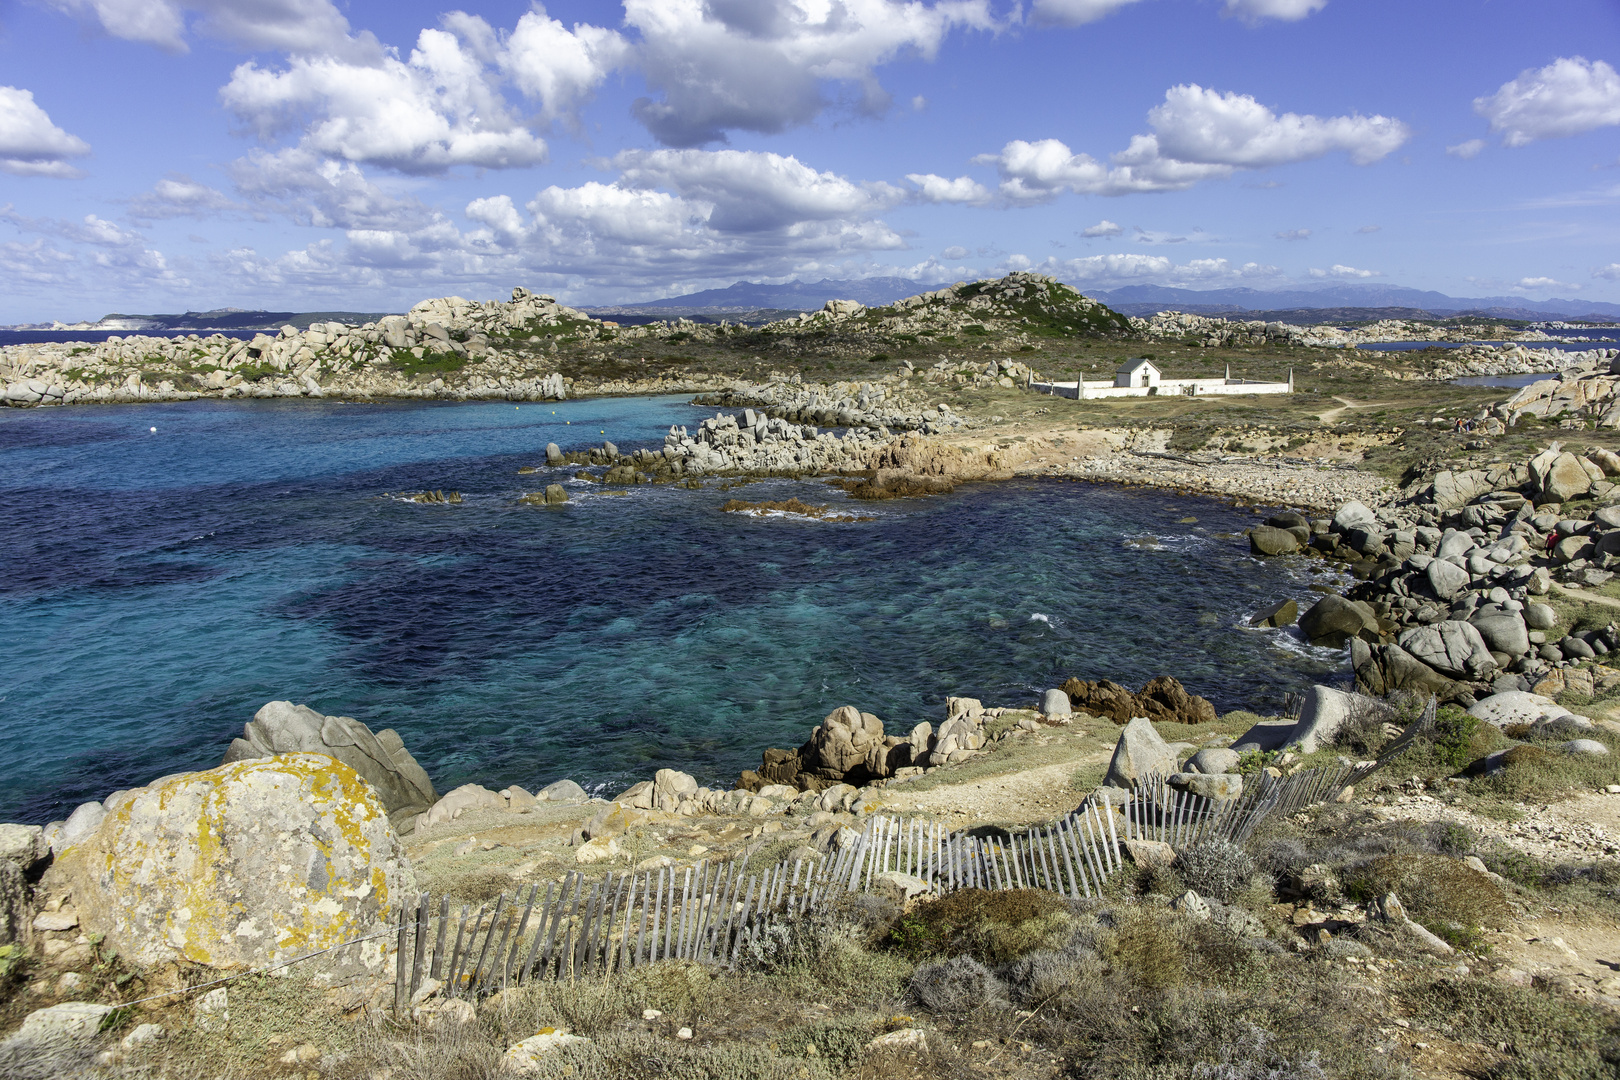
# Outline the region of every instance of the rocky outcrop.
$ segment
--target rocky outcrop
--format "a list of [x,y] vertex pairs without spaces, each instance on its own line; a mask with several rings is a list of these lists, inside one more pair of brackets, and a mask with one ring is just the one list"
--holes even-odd
[[1177,755],[1174,749],[1161,737],[1148,719],[1139,716],[1127,722],[1118,740],[1104,779],[1104,786],[1128,789],[1151,774],[1171,775],[1177,772]]
[[792,475],[864,470],[867,458],[888,440],[885,433],[858,427],[841,436],[812,426],[800,426],[747,408],[740,416],[720,413],[689,430],[686,426],[672,426],[665,437],[661,458],[678,475],[700,475],[708,473],[762,473]]
[[[1238,347],[1277,344],[1312,347],[1349,348],[1362,344],[1398,341],[1471,342],[1487,330],[1471,327],[1454,329],[1435,326],[1431,323],[1388,319],[1350,329],[1327,325],[1297,325],[1280,321],[1236,320],[1166,310],[1147,318],[1131,318],[1131,325],[1137,333],[1151,340],[1174,341],[1206,347]],[[1487,331],[1493,336],[1522,336],[1529,340],[1548,340],[1545,334],[1518,335],[1503,326]]]
[[845,784],[855,786],[916,775],[930,768],[962,761],[983,749],[989,741],[984,725],[1006,710],[986,710],[976,699],[948,697],[946,721],[937,728],[927,722],[915,725],[907,735],[885,735],[882,720],[848,705],[833,711],[815,728],[807,742],[796,750],[766,749],[760,769],[745,771],[739,779],[738,788],[757,792],[773,786],[814,792]]
[[1093,682],[1071,678],[1060,687],[1067,693],[1074,708],[1091,715],[1110,719],[1119,724],[1125,724],[1137,717],[1145,717],[1151,720],[1187,724],[1211,722],[1216,719],[1215,707],[1206,699],[1189,693],[1174,677],[1160,676],[1148,681],[1139,692],[1133,693],[1123,686],[1108,680]]
[[[1358,686],[1374,696],[1405,689],[1471,705],[1484,694],[1530,690],[1558,670],[1620,649],[1620,624],[1561,633],[1555,609],[1537,599],[1556,589],[1602,586],[1620,570],[1620,454],[1594,446],[1577,455],[1554,442],[1524,462],[1504,462],[1469,470],[1443,469],[1407,487],[1405,501],[1373,510],[1358,503],[1345,504],[1331,519],[1307,519],[1310,555],[1345,561],[1362,580],[1343,596],[1328,594],[1299,618],[1301,631],[1312,644],[1339,648],[1349,641]],[[1591,499],[1598,505],[1577,515],[1562,512],[1568,502]]]
[[[62,852],[41,880],[40,895],[71,902],[84,933],[101,933],[128,963],[147,968],[173,963],[228,969],[260,968],[384,930],[416,888],[414,875],[373,787],[351,768],[326,755],[297,753],[231,763],[209,771],[177,775],[109,798],[106,817],[92,834]],[[375,939],[312,960],[309,967],[329,977],[383,972],[386,941]]]
[[913,387],[906,377],[891,375],[876,380],[826,383],[806,383],[797,375],[763,384],[747,384],[697,398],[699,404],[736,408],[755,407],[771,418],[804,425],[844,428],[868,427],[893,432],[921,431],[925,434],[942,434],[966,428],[966,419],[953,413],[949,407],[931,404],[923,391]]
[[[583,393],[646,394],[721,391],[732,381],[718,376],[654,375],[575,382],[558,372],[535,374],[536,363],[564,353],[600,361],[614,345],[696,343],[791,353],[877,358],[900,337],[909,344],[926,334],[947,342],[962,334],[975,354],[990,348],[1009,354],[1034,343],[1033,331],[1068,336],[1128,336],[1131,326],[1125,318],[1051,278],[1020,272],[998,280],[960,283],[873,310],[851,301],[831,300],[820,310],[758,327],[682,319],[630,327],[600,320],[519,287],[508,302],[471,301],[455,296],[420,301],[406,313],[355,326],[328,321],[240,340],[221,335],[172,337],[114,336],[103,342],[0,347],[0,404],[30,406],[85,402],[184,400],[200,397],[406,397],[466,399],[555,400]],[[895,418],[890,430],[947,430],[948,418],[892,408],[898,403],[870,390],[832,395],[806,387],[782,391],[781,405],[817,426],[886,426],[880,414]],[[1029,380],[1028,366],[1008,358],[946,356],[920,373],[904,362],[902,372],[931,384],[1013,387]],[[866,419],[840,419],[858,410]]]
[[275,700],[262,707],[244,728],[243,736],[233,740],[221,764],[291,753],[313,753],[330,755],[353,769],[374,788],[393,822],[400,826],[432,807],[438,798],[430,779],[391,728],[373,733],[367,726],[351,717],[326,716],[306,706]]
[[0,347],[0,404],[31,405],[192,399],[199,397],[447,396],[462,399],[558,400],[570,393],[561,374],[531,375],[532,364],[509,365],[491,348],[491,340],[534,345],[560,336],[596,338],[609,329],[551,298],[517,287],[509,303],[471,302],[455,296],[422,301],[407,312],[355,327],[335,322],[315,323],[301,331],[291,326],[244,341],[223,335],[171,337],[114,336],[99,344],[57,343]]

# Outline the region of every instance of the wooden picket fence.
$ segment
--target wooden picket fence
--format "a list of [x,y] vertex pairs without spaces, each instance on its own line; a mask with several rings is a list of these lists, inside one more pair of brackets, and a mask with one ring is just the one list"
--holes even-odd
[[860,834],[829,859],[783,861],[760,873],[747,873],[748,858],[623,874],[610,872],[598,882],[572,871],[561,881],[532,886],[474,910],[466,904],[453,914],[448,896],[435,903],[426,892],[402,914],[397,937],[395,1007],[402,1011],[428,978],[437,981],[444,996],[475,998],[535,980],[564,979],[674,959],[734,967],[743,951],[774,923],[800,917],[822,906],[835,894],[870,890],[881,875],[895,872],[920,880],[930,892],[963,888],[1049,888],[1071,896],[1093,896],[1106,876],[1122,865],[1117,830],[1099,808],[1089,806],[1043,828],[1008,837],[948,830],[934,823],[883,815],[869,816]]
[[1170,787],[1163,776],[1151,775],[1125,793],[1116,814],[1107,802],[1089,797],[1074,811],[1048,824],[1021,831],[947,829],[935,822],[879,814],[867,817],[860,834],[831,857],[785,862],[749,875],[748,859],[700,862],[694,867],[613,873],[593,882],[575,871],[560,880],[502,896],[474,912],[465,904],[453,915],[448,896],[434,904],[427,892],[401,914],[397,938],[395,1008],[403,1011],[427,978],[437,981],[446,997],[475,998],[536,980],[566,979],[677,959],[734,968],[746,949],[777,923],[804,917],[840,894],[886,886],[882,875],[897,873],[916,880],[901,884],[939,894],[967,887],[999,890],[1041,888],[1074,898],[1100,895],[1105,880],[1124,865],[1121,840],[1157,840],[1179,849],[1213,838],[1242,844],[1270,814],[1286,814],[1331,799],[1402,754],[1435,719],[1434,701],[1376,761],[1355,768],[1344,763],[1276,778],[1263,772],[1248,777],[1240,798],[1216,801]]

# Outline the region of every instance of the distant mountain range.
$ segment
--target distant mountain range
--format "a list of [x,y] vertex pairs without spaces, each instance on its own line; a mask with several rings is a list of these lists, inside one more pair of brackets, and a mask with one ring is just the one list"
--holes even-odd
[[[1464,313],[1496,318],[1531,320],[1582,319],[1610,322],[1620,317],[1620,303],[1558,299],[1535,301],[1513,296],[1458,298],[1438,292],[1387,285],[1352,284],[1270,291],[1241,288],[1197,290],[1148,285],[1082,292],[1128,315],[1146,315],[1169,309],[1239,318],[1267,317],[1290,322],[1336,322],[1383,318],[1448,318]],[[853,299],[869,306],[884,305],[939,286],[896,277],[777,283],[738,282],[726,288],[708,290],[646,302],[583,309],[602,318],[716,317],[819,309],[828,299]]]
[[1492,317],[1533,320],[1588,318],[1609,322],[1620,316],[1620,304],[1557,298],[1541,301],[1512,296],[1457,298],[1438,292],[1397,286],[1351,284],[1309,289],[1264,291],[1247,288],[1196,290],[1149,285],[1130,286],[1108,291],[1086,292],[1123,313],[1140,315],[1168,309],[1204,314],[1250,314],[1332,309],[1404,309],[1444,318],[1466,313]]
[[[1295,323],[1351,322],[1382,318],[1450,318],[1462,315],[1521,320],[1580,319],[1603,322],[1620,321],[1620,304],[1586,300],[1554,299],[1539,301],[1510,296],[1459,298],[1436,292],[1389,285],[1347,284],[1273,291],[1238,288],[1197,290],[1151,285],[1081,291],[1122,313],[1144,317],[1165,309],[1240,319],[1257,318]],[[803,311],[818,310],[830,299],[852,299],[868,306],[882,306],[940,286],[897,276],[774,284],[739,282],[727,287],[644,302],[582,308],[593,316],[631,323],[681,317],[761,323]],[[110,314],[95,323],[44,323],[4,327],[0,330],[155,332],[274,331],[287,324],[303,329],[315,322],[374,323],[386,313],[341,311],[279,312],[224,308],[204,312],[140,315]]]

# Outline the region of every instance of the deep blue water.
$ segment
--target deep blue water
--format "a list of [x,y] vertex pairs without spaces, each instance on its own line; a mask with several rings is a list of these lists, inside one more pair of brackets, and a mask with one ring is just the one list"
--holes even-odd
[[[1596,337],[1601,336],[1602,340],[1586,342],[1580,341],[1558,341],[1524,342],[1525,347],[1531,349],[1556,348],[1566,352],[1586,351],[1613,348],[1617,341],[1613,331],[1597,331],[1580,332],[1580,336]],[[1379,342],[1359,344],[1355,348],[1377,351],[1412,351],[1430,348],[1460,348],[1464,345],[1495,345],[1514,344],[1509,342],[1480,340],[1467,342],[1411,341]],[[1558,332],[1548,332],[1555,338],[1559,336]]]
[[[623,449],[659,443],[665,426],[704,415],[678,398],[544,404],[217,402],[0,411],[0,738],[7,750],[0,820],[49,821],[82,801],[180,769],[212,766],[260,704],[281,697],[398,730],[442,791],[461,783],[540,785],[562,777],[611,786],[672,765],[727,784],[768,745],[797,746],[826,712],[848,702],[886,718],[892,731],[940,718],[947,693],[1020,704],[1069,675],[1132,682],[1173,673],[1221,707],[1278,707],[1283,695],[1340,669],[1342,657],[1238,625],[1265,602],[1310,595],[1306,569],[1252,560],[1238,531],[1255,518],[1212,501],[1045,480],[968,486],[947,497],[852,506],[876,520],[846,524],[722,514],[727,497],[843,500],[820,482],[768,481],[729,491],[644,485],[614,497],[570,478],[574,468],[517,476],[552,441],[576,448],[611,437]],[[519,505],[515,497],[561,479],[576,496],[563,508]],[[384,495],[427,488],[460,490],[463,505],[417,505]]]
[[261,332],[274,336],[277,331],[209,330],[198,329],[178,330],[155,330],[44,331],[35,330],[25,331],[0,330],[0,345],[84,342],[96,343],[103,342],[114,336],[125,338],[138,336],[174,338],[195,334],[205,338],[217,333],[227,337],[243,340],[250,340]]

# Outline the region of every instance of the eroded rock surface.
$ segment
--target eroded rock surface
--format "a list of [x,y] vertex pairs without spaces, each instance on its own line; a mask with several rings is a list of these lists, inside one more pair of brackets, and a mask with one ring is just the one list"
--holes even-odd
[[400,822],[427,811],[438,799],[428,776],[391,728],[375,733],[352,717],[326,716],[306,706],[284,701],[273,701],[262,707],[245,727],[243,737],[233,740],[221,764],[302,752],[330,755],[356,771],[375,789],[392,820]]
[[[376,792],[355,770],[327,755],[296,753],[230,763],[211,770],[177,775],[109,800],[108,812],[96,831],[61,854],[40,883],[41,896],[71,896],[84,932],[101,934],[127,960],[144,968],[177,962],[231,970],[259,967],[360,938],[385,928],[416,887],[413,872]],[[382,972],[386,941],[380,938],[326,954],[306,968],[331,975]]]

